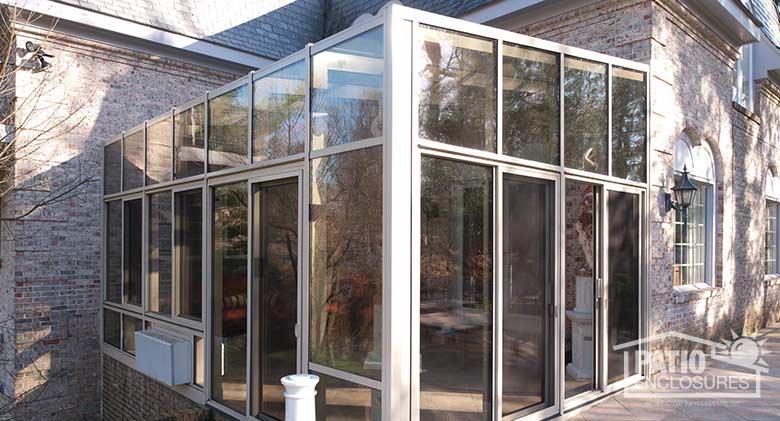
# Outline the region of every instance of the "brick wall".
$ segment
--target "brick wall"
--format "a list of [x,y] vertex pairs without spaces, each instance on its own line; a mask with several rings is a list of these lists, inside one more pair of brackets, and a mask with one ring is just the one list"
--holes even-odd
[[104,354],[102,375],[103,391],[103,418],[109,420],[163,420],[190,421],[210,419],[211,415],[209,409],[187,398],[165,385],[147,377],[122,363]]
[[[23,112],[33,111],[34,118],[27,128],[44,127],[52,121],[61,122],[66,115],[75,115],[44,139],[37,139],[30,148],[18,152],[16,170],[17,189],[4,205],[4,216],[24,214],[50,191],[56,191],[72,181],[94,177],[95,182],[82,185],[77,192],[34,212],[22,221],[4,225],[2,288],[13,293],[13,304],[0,306],[0,312],[14,316],[13,335],[5,341],[15,345],[13,376],[0,376],[4,389],[18,397],[30,391],[15,407],[15,415],[22,418],[34,415],[34,419],[93,419],[99,416],[101,407],[101,357],[99,339],[101,225],[102,145],[107,138],[206,91],[229,81],[232,77],[221,73],[56,34],[49,39],[42,38],[42,34],[29,30],[20,36],[20,43],[33,39],[54,55],[51,70],[43,72],[21,71],[17,78],[17,104],[26,104]],[[35,86],[45,86],[37,102],[25,101],[37,91]],[[31,138],[31,132],[19,131],[16,136]]]

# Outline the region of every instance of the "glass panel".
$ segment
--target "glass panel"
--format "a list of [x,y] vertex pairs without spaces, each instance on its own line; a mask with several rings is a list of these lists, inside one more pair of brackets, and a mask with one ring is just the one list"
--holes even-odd
[[595,334],[594,324],[595,304],[594,286],[598,267],[597,247],[599,230],[597,212],[600,201],[600,190],[592,185],[572,180],[566,180],[565,223],[565,269],[563,282],[565,282],[565,332],[564,345],[565,381],[565,398],[571,397],[594,388]]
[[125,135],[123,146],[124,151],[122,172],[123,182],[123,192],[132,189],[142,187],[144,179],[144,139],[143,130],[130,133]]
[[142,331],[142,320],[122,313],[122,322],[123,326],[122,335],[122,350],[132,355],[135,355],[135,338],[134,333],[137,331]]
[[298,262],[298,179],[289,179],[284,181],[264,183],[253,187],[253,277],[253,316],[252,381],[253,386],[252,415],[265,414],[281,420],[285,418],[284,396],[280,383],[281,378],[292,373],[296,373],[297,345],[295,326],[297,322]]
[[564,99],[565,111],[564,121],[565,133],[565,166],[570,168],[594,172],[607,175],[608,134],[607,79],[607,65],[566,56],[564,61],[565,71]]
[[[675,210],[675,237],[674,241],[675,247],[675,259],[673,267],[673,286],[701,283],[707,283],[705,268],[706,250],[706,208],[707,186],[698,183],[699,190],[685,213]],[[676,176],[674,182],[679,182],[679,176]]]
[[105,300],[117,303],[122,303],[122,200],[117,200],[106,203],[106,264],[105,272],[106,274],[106,293]]
[[121,190],[121,184],[122,142],[120,140],[104,146],[104,165],[103,169],[104,179],[104,193],[105,195],[117,193]]
[[211,172],[243,165],[249,163],[247,147],[249,106],[249,86],[245,84],[209,100],[208,109],[209,113],[208,142],[208,171]]
[[311,207],[310,355],[313,362],[375,379],[381,379],[382,251],[382,147],[378,146],[329,156],[312,160]]
[[419,48],[419,59],[422,63],[420,74],[419,136],[425,139],[494,152],[496,151],[496,42],[494,41],[447,30],[421,26],[420,31],[423,43]]
[[213,284],[213,313],[212,330],[214,337],[212,344],[212,398],[241,413],[245,413],[247,374],[246,366],[247,352],[247,191],[245,183],[230,184],[213,188],[212,218],[213,240],[212,248],[213,252],[212,272]]
[[607,332],[608,345],[607,358],[607,377],[610,384],[637,373],[638,363],[636,357],[637,345],[619,349],[614,347],[639,339],[639,290],[640,286],[639,275],[639,224],[640,202],[639,195],[621,192],[611,191],[608,196],[609,225],[608,230],[608,253]]
[[104,309],[103,312],[103,338],[104,342],[113,346],[119,350],[121,346],[121,328],[120,313]]
[[383,27],[377,27],[347,40],[313,56],[312,61],[312,94],[311,103],[312,150],[383,136],[383,114],[384,54]]
[[502,408],[505,415],[535,406],[534,411],[551,405],[553,401],[553,337],[552,303],[555,278],[554,257],[555,213],[554,202],[554,183],[550,181],[534,180],[505,174],[503,185],[503,300],[503,364]]
[[618,177],[641,182],[645,181],[646,177],[647,108],[645,73],[613,67],[612,84],[612,175]]
[[138,199],[124,202],[124,250],[123,254],[124,258],[123,266],[124,276],[123,303],[133,304],[141,307],[142,299],[142,201]]
[[176,193],[175,198],[176,225],[175,229],[176,253],[176,266],[175,270],[178,300],[178,315],[198,320],[202,318],[202,191],[198,189],[191,191]]
[[305,102],[306,86],[305,82],[306,70],[305,61],[300,61],[259,79],[254,82],[253,127],[253,160],[257,162],[262,160],[278,158],[304,152],[304,144],[306,137],[306,117]]
[[492,206],[493,172],[491,168],[448,160],[424,157],[422,163],[420,303],[420,418],[427,420],[490,420],[492,403],[492,347],[493,211]]
[[195,374],[194,384],[201,387],[204,387],[205,381],[205,340],[201,337],[195,337],[194,342],[194,352],[195,356],[194,360],[195,364],[194,370]]
[[502,154],[556,165],[560,165],[559,150],[560,145],[559,130],[560,123],[559,110],[559,55],[505,43],[503,49],[503,149]]
[[172,193],[168,191],[149,195],[149,254],[148,258],[149,270],[148,274],[149,290],[149,311],[171,316],[172,304],[172,227],[171,223],[172,211]]
[[146,184],[150,185],[171,180],[172,138],[171,118],[169,117],[154,123],[147,126],[147,165]]
[[334,377],[315,372],[311,372],[321,378],[316,387],[317,392],[315,399],[317,421],[381,421],[381,391]]
[[179,179],[204,173],[205,150],[205,132],[204,134],[205,121],[204,104],[198,104],[189,109],[175,115],[174,119],[175,123],[174,134],[174,175],[175,179]]

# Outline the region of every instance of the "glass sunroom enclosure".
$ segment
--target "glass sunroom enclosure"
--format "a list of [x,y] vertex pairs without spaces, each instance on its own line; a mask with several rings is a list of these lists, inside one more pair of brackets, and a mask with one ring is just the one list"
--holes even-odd
[[131,365],[135,356],[134,331],[157,331],[193,342],[193,381],[176,389],[240,419],[285,419],[280,377],[299,371],[318,374],[317,418],[332,420],[487,420],[552,417],[642,378],[643,368],[634,354],[614,347],[643,337],[645,330],[648,150],[648,66],[392,4],[346,30],[122,134],[105,144],[103,351]]

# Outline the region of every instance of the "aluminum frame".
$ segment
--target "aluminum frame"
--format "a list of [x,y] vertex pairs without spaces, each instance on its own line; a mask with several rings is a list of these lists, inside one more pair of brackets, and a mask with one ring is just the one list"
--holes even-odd
[[[602,231],[606,226],[606,200],[608,190],[629,190],[640,194],[641,207],[640,222],[640,338],[647,330],[647,263],[649,203],[647,199],[650,176],[650,66],[393,4],[384,7],[376,16],[305,48],[273,64],[201,96],[127,131],[144,128],[144,179],[142,187],[124,192],[124,134],[105,143],[121,142],[120,192],[103,196],[103,202],[142,197],[144,217],[144,278],[141,310],[105,302],[104,309],[128,311],[140,319],[161,325],[165,330],[190,329],[204,338],[204,386],[199,392],[207,404],[238,419],[251,419],[251,360],[247,351],[247,407],[243,415],[210,399],[212,390],[212,246],[212,187],[235,182],[245,182],[248,203],[248,233],[252,233],[252,185],[263,180],[283,178],[295,173],[299,190],[299,248],[298,371],[312,370],[382,391],[382,419],[419,420],[419,367],[420,185],[422,156],[431,156],[488,166],[493,169],[494,267],[494,297],[501,297],[502,195],[503,174],[512,174],[555,181],[555,191],[554,322],[553,405],[522,419],[538,419],[568,412],[574,407],[642,379],[643,373],[607,386],[602,374],[598,386],[602,389],[564,400],[563,382],[564,361],[562,356],[564,308],[560,301],[565,291],[564,273],[565,215],[565,188],[567,180],[585,181],[601,188]],[[383,184],[382,333],[382,374],[381,382],[327,367],[309,361],[310,218],[308,205],[311,193],[311,159],[382,145]],[[420,24],[471,34],[496,42],[496,152],[487,152],[421,139],[418,134],[420,77],[417,71],[417,50]],[[646,182],[638,182],[612,177],[612,129],[608,123],[608,175],[601,175],[565,167],[564,64],[566,56],[606,63],[608,122],[612,120],[612,66],[644,72],[646,87]],[[311,150],[311,72],[313,55],[383,24],[384,30],[383,136],[320,149]],[[175,193],[200,188],[203,196],[203,315],[199,324],[177,316],[179,302],[174,269],[172,318],[168,319],[145,312],[148,305],[146,273],[148,269],[148,194],[170,190],[174,200],[171,208],[175,226]],[[556,53],[559,67],[559,166],[503,155],[502,57],[504,42]],[[306,68],[305,85],[306,140],[303,153],[272,160],[254,160],[253,144],[254,82],[303,59]],[[250,98],[246,165],[209,172],[210,100],[241,85],[248,85]],[[175,119],[184,109],[204,104],[204,173],[176,180],[174,139]],[[171,157],[171,181],[146,186],[147,124],[172,116]],[[517,419],[516,413],[501,417],[501,302],[494,306],[494,341],[493,420]],[[105,297],[105,253],[107,237],[102,236],[101,297]],[[252,291],[251,243],[248,239],[247,288]],[[251,343],[251,307],[257,303],[249,302],[247,341]],[[601,240],[600,256],[607,252],[606,243]],[[104,353],[113,354],[114,350],[104,344]],[[605,361],[600,361],[600,370],[605,370]]]

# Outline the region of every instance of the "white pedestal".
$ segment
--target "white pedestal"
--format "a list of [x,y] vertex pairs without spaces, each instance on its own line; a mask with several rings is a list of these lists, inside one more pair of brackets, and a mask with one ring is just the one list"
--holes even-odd
[[575,308],[566,312],[567,317],[572,321],[572,362],[566,365],[566,372],[569,377],[578,380],[590,380],[593,376],[593,277],[576,276],[576,289]]
[[315,388],[319,380],[319,376],[308,374],[296,374],[283,377],[280,381],[284,387],[285,409],[285,421],[312,421],[316,419],[315,414],[315,397],[317,393]]

